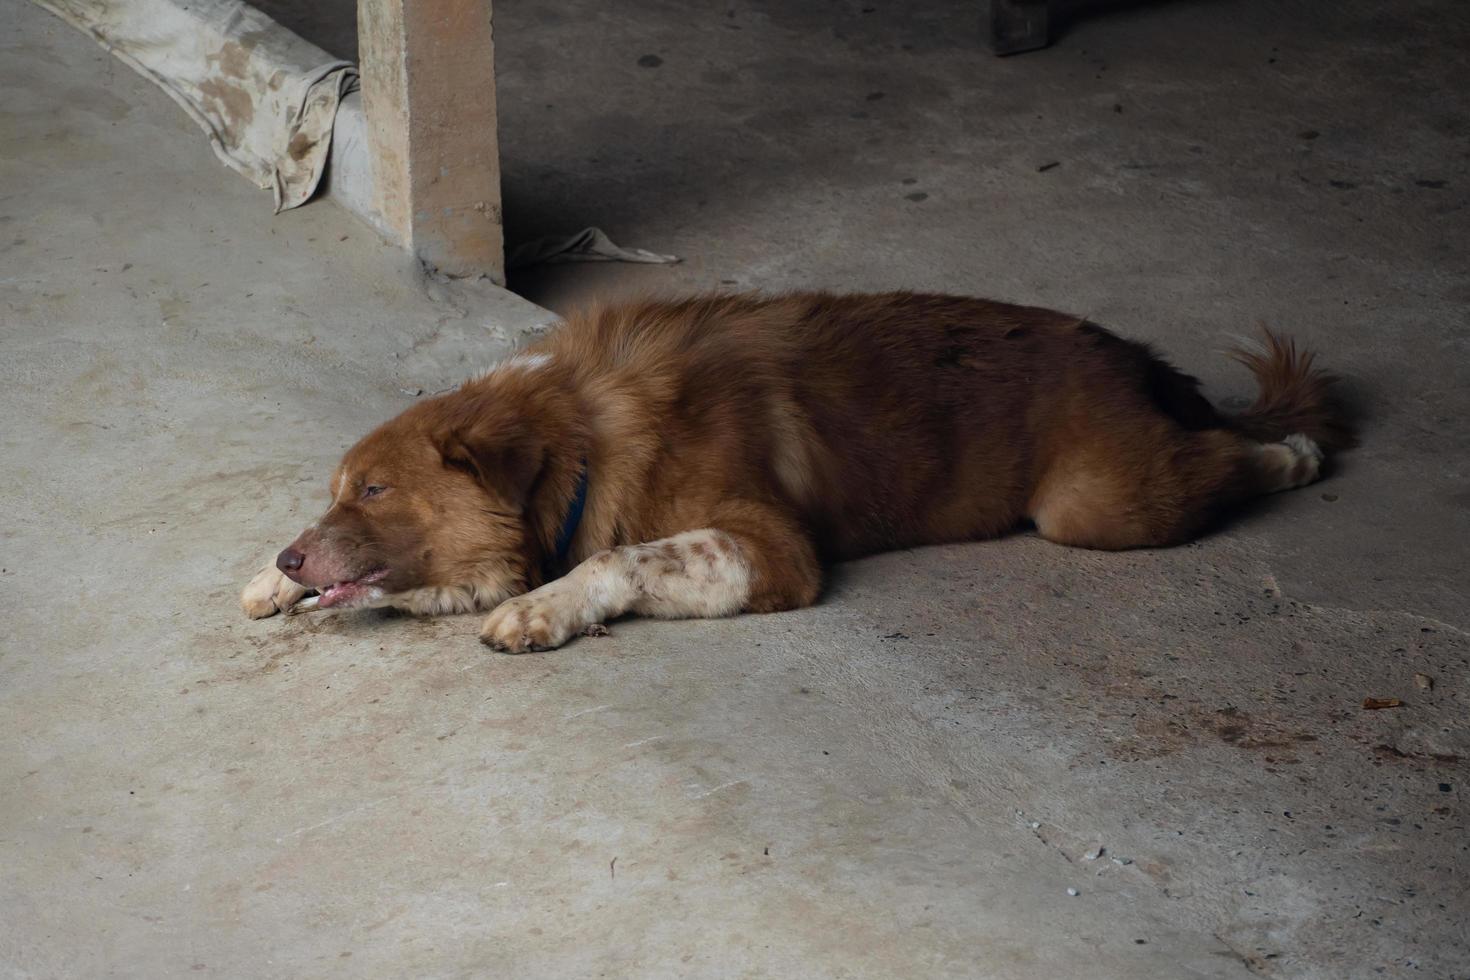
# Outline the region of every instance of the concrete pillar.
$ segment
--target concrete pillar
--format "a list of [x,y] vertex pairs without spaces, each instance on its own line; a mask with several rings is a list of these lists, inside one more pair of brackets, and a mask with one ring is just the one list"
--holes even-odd
[[503,285],[504,265],[491,9],[491,0],[357,0],[361,82],[373,167],[375,204],[387,227],[425,264],[454,276],[485,275]]

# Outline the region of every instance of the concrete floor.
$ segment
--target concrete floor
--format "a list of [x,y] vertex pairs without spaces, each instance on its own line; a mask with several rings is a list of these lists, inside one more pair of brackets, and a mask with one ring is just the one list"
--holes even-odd
[[[421,621],[369,613],[247,623],[233,607],[239,585],[319,506],[328,465],[368,425],[492,358],[545,314],[504,294],[419,280],[397,255],[329,205],[271,217],[266,197],[224,170],[174,105],[82,37],[20,0],[0,0],[0,513],[0,973],[19,976],[748,976],[1085,978],[1470,976],[1470,642],[1470,434],[1467,11],[1453,3],[1211,3],[1151,4],[1076,20],[1051,50],[1000,62],[977,48],[970,4],[852,4],[496,3],[511,238],[600,224],[622,243],[685,255],[677,267],[573,266],[519,276],[514,286],[554,310],[599,292],[720,286],[945,289],[1064,307],[1158,343],[1226,400],[1246,395],[1245,379],[1215,352],[1263,317],[1322,349],[1368,415],[1363,444],[1320,486],[1274,499],[1206,541],[1167,552],[1112,555],[1058,549],[1032,537],[882,556],[838,569],[821,607],[772,617],[672,624],[631,621],[553,654],[510,659],[485,652],[471,617]],[[341,8],[319,4],[299,28],[342,46]],[[1367,696],[1402,698],[1402,708],[1363,711]]]

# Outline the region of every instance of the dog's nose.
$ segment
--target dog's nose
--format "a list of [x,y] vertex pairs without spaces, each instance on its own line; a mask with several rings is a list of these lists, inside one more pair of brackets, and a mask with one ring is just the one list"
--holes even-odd
[[288,547],[278,554],[276,565],[281,571],[287,573],[298,570],[302,566],[305,557],[303,553],[293,547]]

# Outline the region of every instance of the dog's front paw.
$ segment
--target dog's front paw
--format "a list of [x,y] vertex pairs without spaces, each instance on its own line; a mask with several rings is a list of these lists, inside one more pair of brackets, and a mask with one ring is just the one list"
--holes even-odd
[[273,565],[268,565],[257,573],[243,591],[240,598],[240,606],[247,616],[253,619],[265,618],[289,609],[302,599],[310,590],[287,577]]
[[578,607],[571,590],[543,587],[525,595],[507,600],[493,610],[484,622],[480,634],[481,642],[503,652],[514,653],[553,649],[564,644],[574,635],[590,624],[590,620]]

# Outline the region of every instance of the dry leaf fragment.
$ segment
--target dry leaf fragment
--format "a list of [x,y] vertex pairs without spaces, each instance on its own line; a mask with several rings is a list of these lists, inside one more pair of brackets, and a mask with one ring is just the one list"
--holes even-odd
[[1380,698],[1368,697],[1363,700],[1362,705],[1363,709],[1370,710],[1393,708],[1400,707],[1403,703],[1399,698]]

